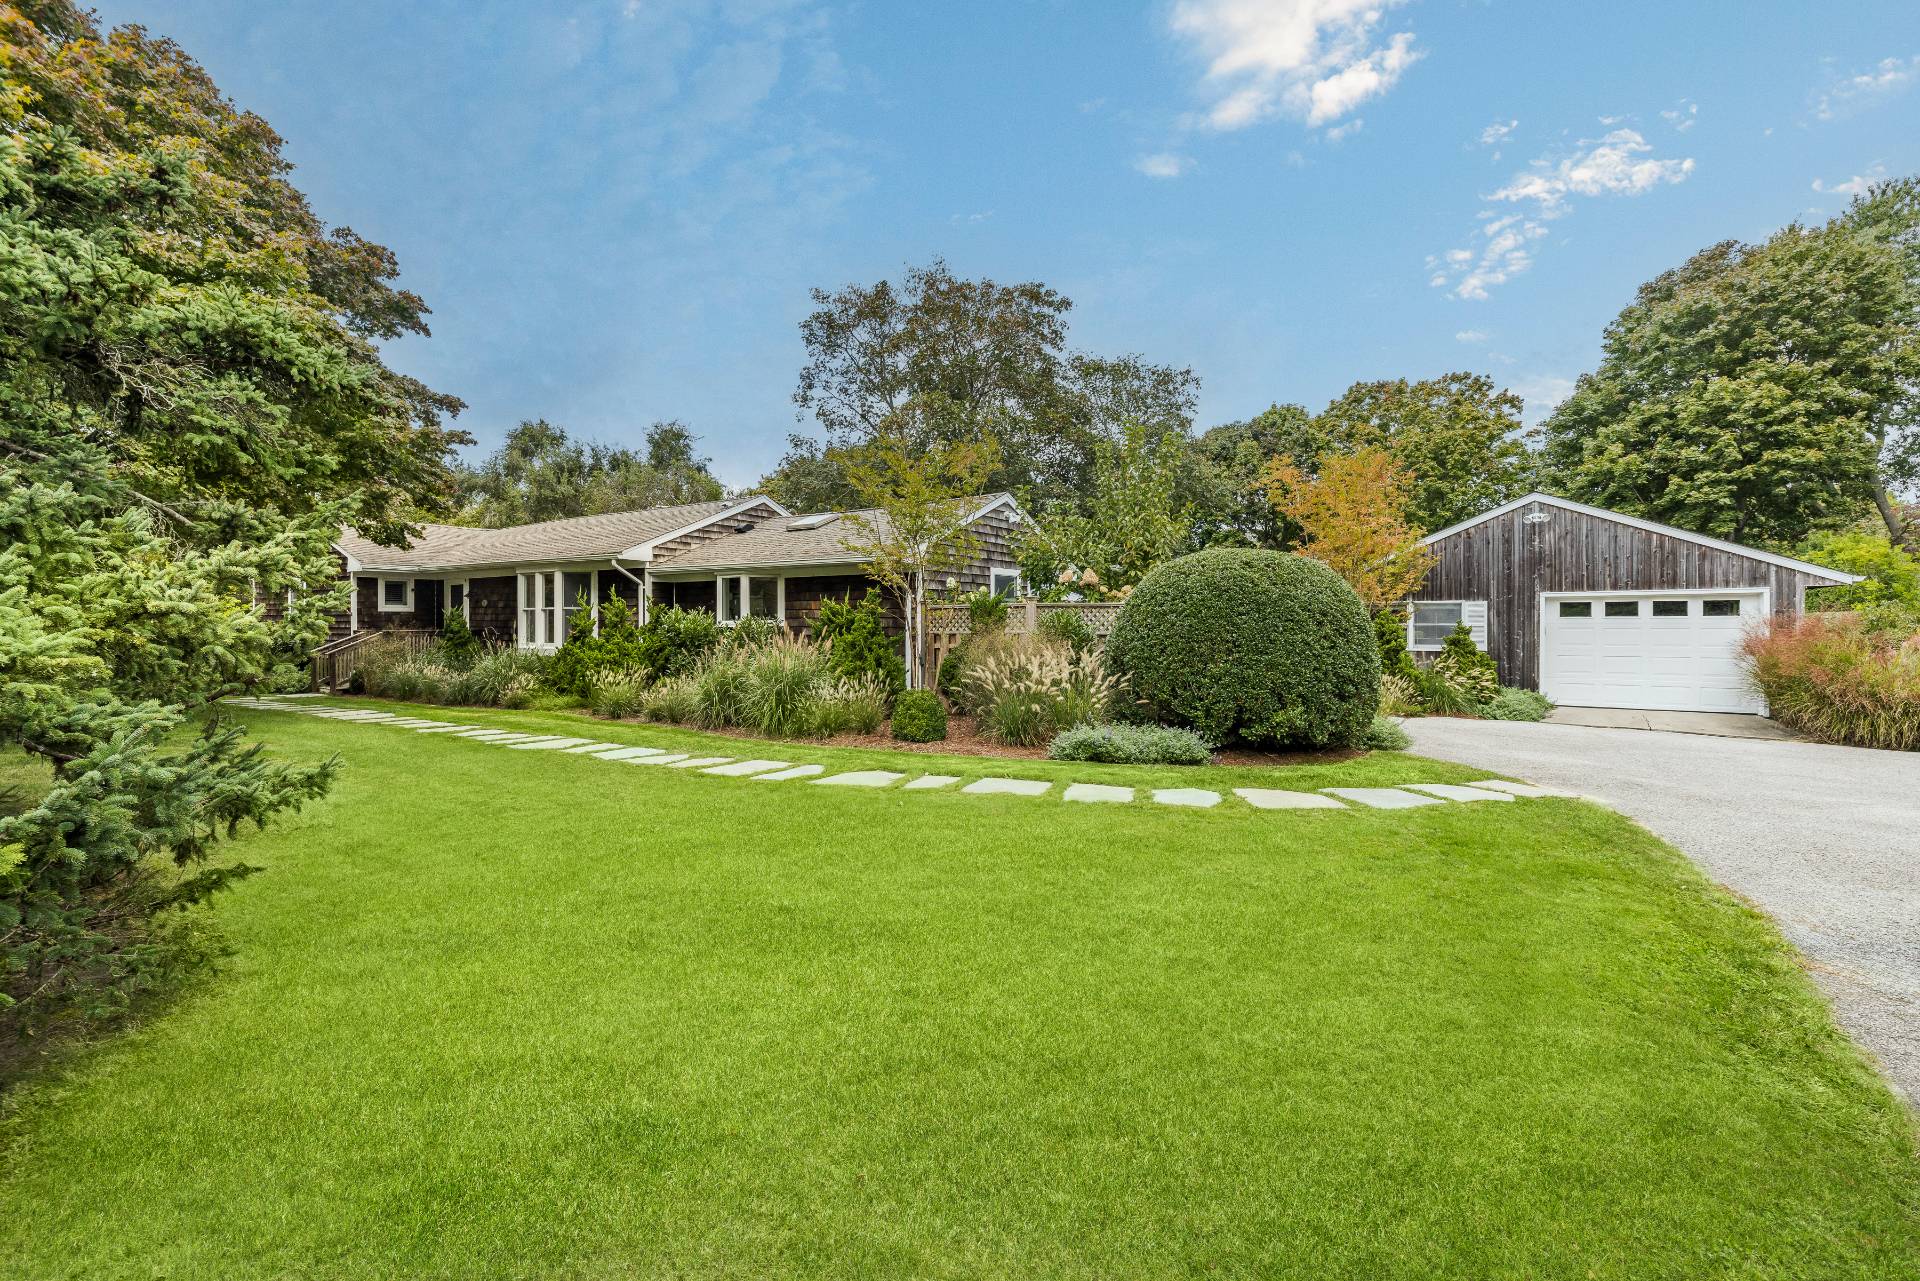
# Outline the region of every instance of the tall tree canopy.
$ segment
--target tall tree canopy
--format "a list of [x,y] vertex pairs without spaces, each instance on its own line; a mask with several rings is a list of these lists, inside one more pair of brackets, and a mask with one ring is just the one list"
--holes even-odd
[[1272,502],[1262,487],[1263,472],[1270,460],[1315,460],[1323,450],[1323,443],[1313,430],[1311,414],[1299,404],[1274,404],[1250,420],[1213,426],[1192,441],[1180,489],[1194,512],[1196,542],[1201,545],[1248,545],[1282,550],[1298,539],[1300,531]]
[[686,425],[673,421],[655,423],[647,432],[643,451],[572,440],[564,430],[543,420],[524,421],[511,430],[500,448],[477,465],[459,469],[462,521],[494,527],[721,498],[725,491],[710,469],[710,460],[697,455],[697,439]]
[[[1456,372],[1421,381],[1398,380],[1357,383],[1314,418],[1306,434],[1320,454],[1350,455],[1372,446],[1384,450],[1409,477],[1405,518],[1419,529],[1430,531],[1456,523],[1527,492],[1533,481],[1533,461],[1523,425],[1521,398],[1478,373]],[[1296,459],[1311,469],[1311,459]]]
[[1873,504],[1896,541],[1906,532],[1893,496],[1914,486],[1920,463],[1914,420],[1920,405],[1920,193],[1913,178],[1877,186],[1824,227],[1789,226],[1761,245],[1718,243],[1645,285],[1605,333],[1603,362],[1546,423],[1546,451],[1555,474],[1572,496],[1740,541],[1792,544],[1818,529],[1845,523]]
[[[0,1003],[9,1022],[40,1023],[65,1010],[100,1011],[180,958],[163,910],[197,901],[248,868],[207,865],[216,839],[323,790],[334,768],[273,765],[216,723],[198,743],[170,738],[202,704],[265,679],[276,654],[301,653],[324,634],[326,609],[343,599],[329,547],[341,520],[395,541],[418,519],[450,509],[449,447],[467,439],[445,423],[459,403],[385,367],[372,340],[426,332],[424,304],[396,285],[393,255],[343,229],[328,231],[289,180],[280,140],[260,118],[237,110],[179,47],[130,26],[107,34],[67,0],[0,6],[0,628],[0,742],[40,757],[50,768],[48,785],[0,803]],[[296,598],[285,622],[269,622],[254,604],[255,592]],[[162,874],[153,860],[168,856],[188,871]]]
[[942,260],[908,269],[897,286],[888,281],[812,293],[817,308],[801,325],[806,354],[793,401],[824,428],[824,443],[794,436],[785,459],[761,486],[791,505],[810,508],[843,506],[855,498],[845,474],[852,451],[883,437],[903,437],[926,449],[939,445],[985,445],[1000,460],[986,482],[991,489],[1014,491],[1034,506],[1083,496],[1093,468],[1095,442],[1115,438],[1126,421],[1186,432],[1191,424],[1198,383],[1191,371],[1152,365],[1136,356],[1107,358],[1066,351],[1068,299],[1039,282],[1005,284],[956,277]]

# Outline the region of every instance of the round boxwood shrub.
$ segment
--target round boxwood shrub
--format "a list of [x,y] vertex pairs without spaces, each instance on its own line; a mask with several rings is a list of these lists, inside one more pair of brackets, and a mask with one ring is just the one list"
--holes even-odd
[[1260,746],[1326,748],[1358,745],[1364,740],[1378,706],[1381,667],[1369,614],[1351,588],[1324,564],[1300,556],[1259,549],[1210,549],[1162,564],[1145,576],[1123,607],[1105,651],[1110,665],[1128,679],[1130,692],[1156,721],[1189,726],[1211,743],[1238,741]]
[[921,743],[943,740],[947,737],[947,713],[937,692],[925,689],[903,691],[896,700],[891,721],[891,736],[900,741]]

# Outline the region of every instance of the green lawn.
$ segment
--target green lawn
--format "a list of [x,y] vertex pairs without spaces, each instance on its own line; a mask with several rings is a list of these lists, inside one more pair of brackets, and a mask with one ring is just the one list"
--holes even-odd
[[[1910,1119],[1840,1037],[1776,933],[1639,828],[1586,803],[1551,800],[1385,812],[1200,812],[742,782],[273,713],[246,714],[277,751],[347,760],[335,794],[243,847],[266,871],[220,901],[237,953],[224,976],[27,1093],[12,1121],[0,1207],[0,1275],[22,1278],[610,1278],[672,1276],[1904,1277],[1920,1274],[1920,1182]],[[728,743],[725,754],[1036,777],[1294,787],[1475,777],[1474,771],[1390,755],[1304,771],[1129,770]],[[568,714],[457,713],[458,719],[583,732]],[[591,727],[598,737],[664,745],[699,737],[645,726]]]

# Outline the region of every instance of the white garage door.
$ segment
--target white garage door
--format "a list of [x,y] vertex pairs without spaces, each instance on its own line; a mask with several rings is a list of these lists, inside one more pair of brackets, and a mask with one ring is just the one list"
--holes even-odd
[[1541,690],[1549,698],[1562,705],[1664,710],[1765,713],[1765,703],[1747,686],[1737,655],[1744,630],[1765,613],[1765,592],[1724,590],[1694,593],[1542,595]]

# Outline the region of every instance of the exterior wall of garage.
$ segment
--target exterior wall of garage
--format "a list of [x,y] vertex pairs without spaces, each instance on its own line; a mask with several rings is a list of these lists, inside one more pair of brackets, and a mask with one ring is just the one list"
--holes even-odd
[[[1540,670],[1539,595],[1544,592],[1621,592],[1727,588],[1767,588],[1774,612],[1800,613],[1807,589],[1836,581],[1606,517],[1544,503],[1524,505],[1433,541],[1439,559],[1413,600],[1471,600],[1488,602],[1487,650],[1498,662],[1502,683],[1538,689]],[[1544,520],[1527,520],[1534,512],[1546,516]]]

